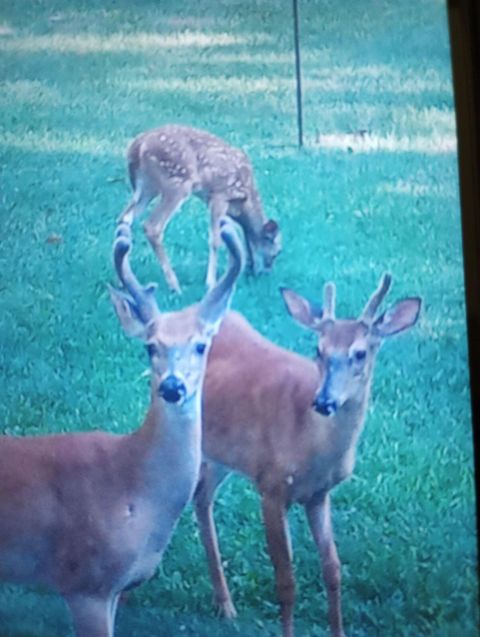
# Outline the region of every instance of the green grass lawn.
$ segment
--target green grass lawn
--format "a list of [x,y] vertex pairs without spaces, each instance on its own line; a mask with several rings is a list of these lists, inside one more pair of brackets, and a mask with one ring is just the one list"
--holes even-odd
[[[100,428],[118,433],[138,427],[148,404],[147,361],[141,346],[125,338],[110,305],[105,283],[114,280],[110,251],[116,219],[129,197],[124,155],[127,142],[141,131],[171,121],[202,127],[245,149],[251,158],[267,215],[279,218],[285,247],[270,277],[241,279],[233,305],[274,342],[311,356],[315,338],[295,325],[286,313],[277,287],[284,284],[319,300],[324,281],[333,279],[337,285],[339,317],[358,315],[384,269],[395,275],[391,299],[420,294],[425,302],[419,326],[387,344],[379,356],[366,428],[359,445],[355,475],[333,493],[334,522],[343,575],[344,620],[349,637],[474,637],[478,630],[473,470],[455,129],[445,2],[441,0],[300,0],[306,146],[297,149],[291,5],[287,0],[193,0],[156,2],[27,0],[0,6],[0,211],[3,231],[0,252],[0,312],[1,430],[8,434],[34,434]],[[240,619],[229,624],[214,617],[206,565],[190,507],[186,510],[156,577],[133,593],[117,618],[118,636],[177,635],[279,635],[272,568],[266,554],[257,495],[244,479],[234,476],[221,490],[216,511],[223,558]],[[141,281],[158,280],[160,308],[179,308],[202,296],[207,263],[207,215],[201,202],[191,200],[169,226],[165,242],[185,293],[179,298],[170,295],[139,223],[135,237],[134,267]],[[69,619],[61,600],[47,591],[0,585],[0,637],[44,637],[68,632]],[[297,636],[328,635],[326,599],[316,554],[300,509],[290,513],[298,589]]]

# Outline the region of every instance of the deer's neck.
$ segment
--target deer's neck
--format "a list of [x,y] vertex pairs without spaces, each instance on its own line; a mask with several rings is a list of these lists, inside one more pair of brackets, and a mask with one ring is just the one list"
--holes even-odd
[[335,416],[336,425],[343,438],[343,445],[345,450],[354,448],[361,432],[363,428],[370,392],[371,379],[368,379],[362,391],[356,396],[351,398],[340,408]]
[[137,470],[138,483],[145,497],[153,503],[157,503],[162,508],[167,501],[173,514],[179,514],[190,498],[197,481],[201,460],[201,399],[200,392],[198,392],[183,405],[168,404],[152,392],[152,401],[144,423],[135,436],[139,459]]
[[260,239],[262,231],[266,218],[262,210],[257,208],[256,207],[255,212],[250,212],[242,211],[237,220],[242,227],[245,234],[252,243],[256,245]]

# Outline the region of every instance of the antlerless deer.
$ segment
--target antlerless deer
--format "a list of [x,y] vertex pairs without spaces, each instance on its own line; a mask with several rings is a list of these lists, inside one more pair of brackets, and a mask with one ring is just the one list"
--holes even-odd
[[131,270],[128,256],[131,248],[130,229],[122,223],[114,247],[115,266],[125,290],[109,290],[118,315],[126,334],[140,338],[148,347],[151,364],[151,403],[143,425],[131,435],[115,435],[99,432],[33,437],[0,437],[0,579],[23,584],[45,584],[57,590],[69,604],[78,637],[112,637],[117,602],[120,592],[150,577],[159,561],[179,516],[192,494],[198,479],[201,457],[201,393],[206,361],[211,342],[227,309],[242,262],[240,243],[232,228],[225,224],[220,232],[230,252],[229,270],[202,301],[179,312],[160,313],[153,297],[154,286],[141,287]]
[[317,357],[312,361],[275,345],[256,332],[241,315],[232,312],[226,317],[210,352],[204,388],[203,437],[204,462],[194,500],[202,538],[206,551],[216,602],[225,616],[234,617],[235,612],[223,571],[213,516],[213,502],[216,489],[230,470],[236,470],[251,478],[260,493],[268,548],[274,567],[284,637],[294,637],[293,616],[295,589],[287,516],[287,509],[296,501],[304,506],[312,534],[321,557],[328,598],[331,632],[333,637],[344,637],[340,599],[340,568],[331,525],[329,490],[351,474],[354,466],[356,443],[363,427],[376,355],[383,340],[414,325],[418,318],[421,302],[417,297],[404,299],[376,318],[376,312],[390,285],[390,276],[385,274],[378,289],[372,296],[358,320],[337,320],[334,315],[335,291],[333,284],[326,285],[323,311],[289,289],[282,290],[289,313],[301,324],[318,334]]
[[207,132],[186,126],[170,124],[138,135],[129,146],[127,153],[128,171],[133,192],[131,200],[120,216],[120,220],[131,224],[136,216],[141,214],[152,200],[160,196],[160,201],[150,215],[144,225],[145,232],[158,258],[169,286],[180,293],[180,286],[163,245],[164,234],[168,223],[189,197],[195,195],[207,203],[210,211],[209,254],[207,285],[212,288],[216,279],[217,253],[220,243],[220,218],[228,214],[241,225],[245,236],[249,269],[255,273],[259,270],[269,270],[281,247],[281,237],[276,221],[266,219],[260,198],[254,181],[252,167],[247,156],[242,150],[232,147],[221,139]]

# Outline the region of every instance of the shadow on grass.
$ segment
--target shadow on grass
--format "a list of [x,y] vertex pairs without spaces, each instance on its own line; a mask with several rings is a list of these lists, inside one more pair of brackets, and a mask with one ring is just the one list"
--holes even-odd
[[[115,633],[116,637],[149,637],[153,635],[160,637],[172,637],[180,635],[203,637],[219,636],[224,637],[237,637],[242,634],[251,637],[269,637],[278,634],[277,623],[257,620],[247,616],[232,623],[212,616],[194,615],[186,613],[176,613],[171,610],[167,611],[161,607],[161,599],[158,606],[147,608],[128,603],[121,604],[117,613]],[[69,613],[66,605],[60,597],[52,593],[35,592],[12,586],[1,586],[0,591],[0,637],[50,637],[54,635],[73,635]]]

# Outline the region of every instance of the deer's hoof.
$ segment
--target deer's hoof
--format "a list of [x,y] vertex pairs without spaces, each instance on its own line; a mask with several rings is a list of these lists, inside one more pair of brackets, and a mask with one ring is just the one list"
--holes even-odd
[[218,610],[220,616],[228,620],[232,620],[237,617],[237,613],[235,608],[231,600],[227,600],[222,602],[217,602],[217,606]]
[[173,279],[168,278],[167,282],[169,289],[173,292],[180,295],[182,294],[182,290],[180,285],[176,277]]

